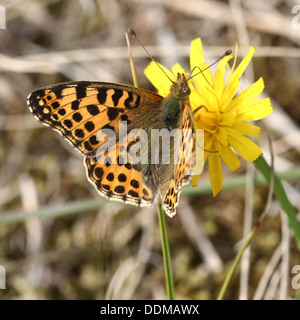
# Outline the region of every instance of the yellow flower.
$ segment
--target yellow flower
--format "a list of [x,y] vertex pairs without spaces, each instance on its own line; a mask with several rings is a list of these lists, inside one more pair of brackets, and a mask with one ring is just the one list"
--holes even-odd
[[[215,75],[210,68],[197,75],[191,80],[189,85],[191,89],[190,102],[192,110],[197,110],[194,115],[194,124],[196,129],[204,129],[204,161],[208,163],[209,175],[214,197],[221,191],[223,180],[222,173],[221,158],[230,169],[234,171],[240,167],[240,162],[236,153],[249,162],[255,161],[262,153],[260,149],[248,136],[257,137],[260,135],[260,128],[252,124],[245,122],[258,120],[263,118],[270,114],[273,110],[269,98],[259,99],[255,99],[260,95],[264,88],[264,83],[262,77],[245,90],[241,89],[241,93],[237,94],[240,84],[240,79],[251,59],[255,50],[252,46],[248,53],[236,69],[235,67],[236,57],[235,57],[232,69],[228,66],[228,61],[234,57],[226,55],[219,63]],[[144,72],[148,78],[157,89],[160,95],[165,96],[169,95],[170,81],[167,77],[162,76],[161,71],[151,62]],[[206,68],[210,65],[205,62],[202,47],[201,39],[198,38],[192,41],[191,46],[190,60],[191,70],[195,69],[194,74]],[[178,73],[185,73],[184,69],[178,64],[172,66],[172,72],[162,66],[164,70],[173,81]],[[194,175],[192,181],[192,185],[196,186],[200,175]],[[229,75],[225,78],[226,67]]]

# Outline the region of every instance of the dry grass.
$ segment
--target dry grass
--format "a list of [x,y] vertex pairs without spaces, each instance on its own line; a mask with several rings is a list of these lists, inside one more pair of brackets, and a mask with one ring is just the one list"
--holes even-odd
[[[235,42],[242,46],[238,53],[243,56],[251,43],[256,47],[257,53],[248,71],[244,86],[262,75],[266,84],[265,94],[271,97],[275,112],[263,122],[274,140],[275,166],[278,171],[299,167],[300,79],[300,29],[293,29],[291,9],[297,1],[229,1],[117,0],[103,1],[15,0],[2,2],[6,10],[6,30],[0,30],[0,207],[2,215],[17,211],[23,213],[54,205],[62,207],[69,203],[100,198],[86,179],[81,157],[55,132],[39,124],[30,114],[26,104],[27,94],[42,86],[68,80],[91,80],[132,84],[124,32],[130,27],[134,27],[139,37],[157,60],[168,66],[178,61],[188,67],[189,42],[197,36],[202,36],[207,58],[216,59],[227,49],[234,49]],[[0,264],[5,266],[7,274],[7,290],[0,290],[0,297],[7,299],[154,299],[165,298],[163,265],[157,215],[155,208],[140,209],[111,202],[96,210],[88,210],[76,215],[43,219],[33,218],[23,222],[0,225]],[[267,187],[251,187],[251,169],[245,165],[235,175],[245,172],[249,175],[247,188],[225,191],[215,198],[210,194],[182,196],[177,216],[167,221],[173,265],[176,296],[183,299],[215,299],[230,265],[236,254],[244,233],[257,218],[263,208],[267,195]],[[296,292],[291,285],[291,267],[300,263],[299,253],[292,238],[284,215],[274,200],[269,213],[253,242],[249,256],[244,260],[241,270],[232,283],[226,297],[233,299],[282,299],[295,298]],[[142,49],[133,46],[133,54],[140,87],[153,90],[142,73],[148,62]],[[284,184],[292,202],[299,209],[299,181]],[[266,141],[262,138],[258,141],[267,157]],[[206,171],[199,183],[207,182],[208,176]],[[234,175],[225,169],[224,176]]]

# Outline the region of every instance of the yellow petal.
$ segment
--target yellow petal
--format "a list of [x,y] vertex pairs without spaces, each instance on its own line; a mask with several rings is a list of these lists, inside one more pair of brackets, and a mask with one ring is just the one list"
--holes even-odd
[[261,94],[264,88],[264,83],[262,78],[258,80],[248,88],[245,90],[232,100],[232,101],[227,107],[223,109],[224,112],[228,112],[237,109],[242,109],[242,110],[250,104]]
[[203,50],[201,38],[195,38],[197,39],[192,40],[190,50],[190,64],[191,68],[192,68],[199,65],[200,63],[204,63],[205,62],[203,52]]
[[214,140],[214,136],[213,135],[209,133],[204,131],[204,145],[206,150],[215,151],[216,151],[213,147]]
[[227,126],[231,125],[235,122],[236,118],[236,112],[229,112],[225,113],[220,113],[219,116],[218,125],[223,126]]
[[253,162],[263,153],[260,149],[253,141],[246,137],[242,136],[234,135],[236,136],[228,136],[228,140],[230,144],[239,155],[247,161],[252,162]]
[[194,110],[200,106],[203,105],[203,99],[201,99],[201,95],[197,92],[195,90],[191,90],[190,99],[189,98],[191,109]]
[[198,184],[199,179],[200,175],[194,175],[192,178],[191,183],[192,187],[196,187]]
[[[204,57],[203,52],[202,42],[200,38],[196,38],[191,42],[190,53],[190,67],[192,72],[193,70],[193,75],[194,75],[202,70],[206,69],[208,65],[205,61]],[[210,70],[208,69],[195,76],[194,80],[197,88],[197,90],[199,90],[209,82],[209,84],[212,84],[212,80]]]
[[[221,126],[219,126],[217,130],[214,134],[216,140],[224,146],[227,146],[228,144],[228,132]],[[217,150],[219,150],[218,148]]]
[[213,89],[207,90],[206,90],[202,88],[201,93],[198,91],[192,91],[191,95],[190,96],[190,102],[192,109],[193,110],[199,107],[200,106],[205,106],[205,109],[209,112],[216,112],[218,109],[219,104],[216,96],[212,90]]
[[225,163],[232,171],[236,171],[241,165],[239,159],[230,147],[231,146],[226,146],[228,147],[221,147],[220,154],[221,157]]
[[248,123],[242,122],[235,122],[233,126],[229,127],[226,127],[226,132],[227,130],[228,134],[232,136],[237,135],[241,135],[255,137],[259,137],[261,132],[261,128],[257,126]]
[[[155,86],[158,91],[158,94],[162,95],[164,97],[168,95],[170,91],[170,87],[171,85],[170,81],[153,61],[151,61],[144,71],[145,74],[151,83]],[[163,65],[159,64],[160,66],[164,71],[170,78],[170,79],[175,80],[174,75],[166,68]]]
[[264,98],[266,99],[262,99],[254,101],[250,104],[246,106],[242,109],[241,110],[237,116],[236,120],[239,121],[253,121],[265,118],[267,116],[271,113],[272,113],[273,109],[271,105],[271,102],[269,98]]
[[255,49],[252,45],[247,55],[246,56],[239,65],[234,72],[232,76],[232,77],[237,76],[239,78],[241,77],[249,63],[250,62],[255,51]]
[[[211,91],[213,84],[212,80],[212,76],[210,72],[210,67],[208,70],[207,68],[207,64],[202,63],[204,64],[199,64],[196,69],[191,69],[194,70],[192,74],[193,78],[192,81],[194,84],[196,89],[200,94],[205,95],[207,91]],[[205,71],[203,70],[206,69]]]
[[222,168],[220,159],[219,155],[210,155],[209,158],[209,165],[208,165],[210,180],[212,188],[213,194],[213,196],[215,196],[221,191],[222,187],[223,180],[222,173]]
[[229,112],[234,108],[230,107],[230,108],[228,107],[232,105],[232,100],[234,97],[239,87],[239,85],[240,81],[238,77],[229,77],[228,82],[223,91],[220,102],[221,107],[220,111],[225,112],[223,113]]
[[226,56],[219,62],[218,66],[214,79],[214,91],[217,96],[220,99],[222,95],[224,87],[225,84],[224,79],[225,74],[226,66],[229,60],[232,59],[232,56]]
[[179,63],[177,63],[171,67],[172,73],[173,71],[174,76],[177,76],[178,73],[181,74],[185,73],[185,70],[181,67]]

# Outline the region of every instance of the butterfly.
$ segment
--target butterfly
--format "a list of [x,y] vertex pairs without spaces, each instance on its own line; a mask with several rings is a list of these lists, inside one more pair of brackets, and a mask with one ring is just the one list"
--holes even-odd
[[[41,88],[31,93],[27,99],[28,106],[33,115],[44,124],[56,130],[78,150],[84,155],[84,162],[88,179],[95,187],[100,195],[111,200],[115,200],[139,206],[149,206],[153,204],[157,197],[161,197],[163,209],[170,216],[175,215],[181,188],[190,182],[193,167],[192,160],[195,156],[195,133],[189,101],[190,90],[185,74],[177,74],[177,80],[171,84],[169,95],[165,98],[153,92],[130,86],[112,83],[83,81],[59,83]],[[124,152],[127,152],[139,142],[139,138],[129,139],[135,129],[144,130],[149,138],[153,129],[171,131],[175,129],[181,134],[181,143],[175,156],[173,151],[176,147],[173,139],[170,144],[170,163],[162,163],[161,145],[152,143],[151,137],[142,147],[152,147],[155,156],[159,155],[159,163],[152,163],[149,155],[146,163],[129,161],[124,162]],[[106,141],[100,141],[98,134],[110,129],[117,137],[111,145],[115,150],[115,160],[106,152],[96,153]],[[127,136],[120,138],[120,120],[127,125]]]

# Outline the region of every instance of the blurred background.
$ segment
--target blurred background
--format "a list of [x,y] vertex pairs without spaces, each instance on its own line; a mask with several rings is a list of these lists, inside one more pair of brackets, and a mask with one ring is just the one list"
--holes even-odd
[[[156,60],[170,68],[177,61],[189,71],[189,47],[192,39],[202,37],[205,58],[213,61],[238,44],[238,62],[248,51],[251,44],[257,50],[242,81],[244,90],[262,75],[266,87],[263,95],[271,97],[274,112],[263,123],[262,137],[256,141],[263,151],[266,159],[270,158],[265,131],[269,133],[273,141],[276,172],[282,172],[286,179],[284,185],[291,202],[299,211],[300,115],[300,5],[295,1],[270,0],[266,1],[134,0],[83,0],[71,1],[49,0],[1,1],[0,58],[0,264],[6,269],[6,290],[0,290],[0,299],[166,299],[164,272],[157,212],[156,207],[143,209],[103,200],[86,178],[81,155],[62,139],[60,135],[35,120],[26,106],[26,98],[29,93],[40,87],[67,80],[82,80],[115,82],[133,85],[124,33],[131,26]],[[173,266],[176,297],[180,299],[215,299],[244,238],[248,234],[264,208],[268,192],[268,185],[253,185],[254,166],[242,162],[242,167],[234,174],[224,167],[224,189],[215,199],[211,193],[207,170],[201,177],[197,189],[186,188],[182,194],[177,214],[174,218],[166,220]],[[229,288],[225,299],[293,299],[297,297],[297,288],[292,287],[293,267],[300,264],[299,252],[279,204],[273,200],[269,211]],[[155,91],[142,72],[149,62],[144,51],[132,40],[133,57],[140,87]]]

